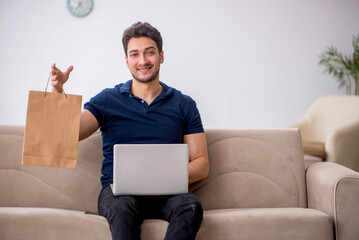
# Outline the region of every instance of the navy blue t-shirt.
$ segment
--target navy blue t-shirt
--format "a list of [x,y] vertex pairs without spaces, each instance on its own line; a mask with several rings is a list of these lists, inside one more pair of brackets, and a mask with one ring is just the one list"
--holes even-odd
[[131,93],[132,79],[124,83],[117,85],[113,88],[105,89],[94,97],[84,105],[84,109],[88,110],[94,115],[98,122],[102,133],[103,143],[103,154],[105,158],[102,164],[102,171],[101,183],[104,186],[113,180],[113,148],[115,144],[136,144],[183,143],[183,136],[189,134],[204,132],[199,112],[197,108],[194,100],[175,89],[168,86],[161,82],[163,89],[159,96],[149,105],[144,101]]

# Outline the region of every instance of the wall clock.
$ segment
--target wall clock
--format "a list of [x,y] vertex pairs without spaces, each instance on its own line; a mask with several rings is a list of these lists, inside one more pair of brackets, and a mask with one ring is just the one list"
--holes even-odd
[[83,17],[87,15],[92,11],[94,3],[93,4],[93,0],[67,0],[67,7],[71,14],[72,14],[77,17]]

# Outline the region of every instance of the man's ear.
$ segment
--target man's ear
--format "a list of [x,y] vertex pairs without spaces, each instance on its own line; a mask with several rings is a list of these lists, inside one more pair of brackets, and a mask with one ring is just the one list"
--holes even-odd
[[163,49],[160,54],[160,63],[162,64],[164,61],[164,54]]

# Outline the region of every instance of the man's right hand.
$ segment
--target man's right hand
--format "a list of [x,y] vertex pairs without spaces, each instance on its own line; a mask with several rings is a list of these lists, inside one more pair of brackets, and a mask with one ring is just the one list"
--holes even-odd
[[51,76],[52,92],[62,93],[63,91],[63,86],[68,79],[70,74],[73,69],[73,67],[72,65],[68,67],[68,69],[64,72],[63,72],[57,68],[55,63],[54,62],[51,66],[51,72],[50,74]]

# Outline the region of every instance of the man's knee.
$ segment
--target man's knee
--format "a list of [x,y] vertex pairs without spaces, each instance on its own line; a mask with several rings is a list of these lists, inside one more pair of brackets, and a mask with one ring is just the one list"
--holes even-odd
[[138,201],[134,198],[132,197],[123,196],[119,197],[116,197],[116,202],[115,200],[112,206],[111,205],[111,210],[119,214],[134,213],[136,213],[137,214],[139,210],[139,206]]
[[110,201],[101,203],[101,212],[100,214],[104,216],[110,220],[111,219],[124,216],[127,218],[131,218],[131,216],[135,216],[139,214],[139,206],[138,202],[135,198],[128,196],[122,196],[120,197],[116,197]]
[[195,196],[191,194],[187,194],[189,195],[183,195],[179,196],[177,200],[176,200],[178,204],[174,209],[174,213],[175,215],[179,215],[184,214],[194,219],[201,221],[203,217],[203,210],[202,205],[199,199]]
[[202,221],[203,217],[203,208],[201,203],[198,198],[195,198],[189,202],[191,203],[189,204],[191,209],[192,215],[195,218],[201,221]]

